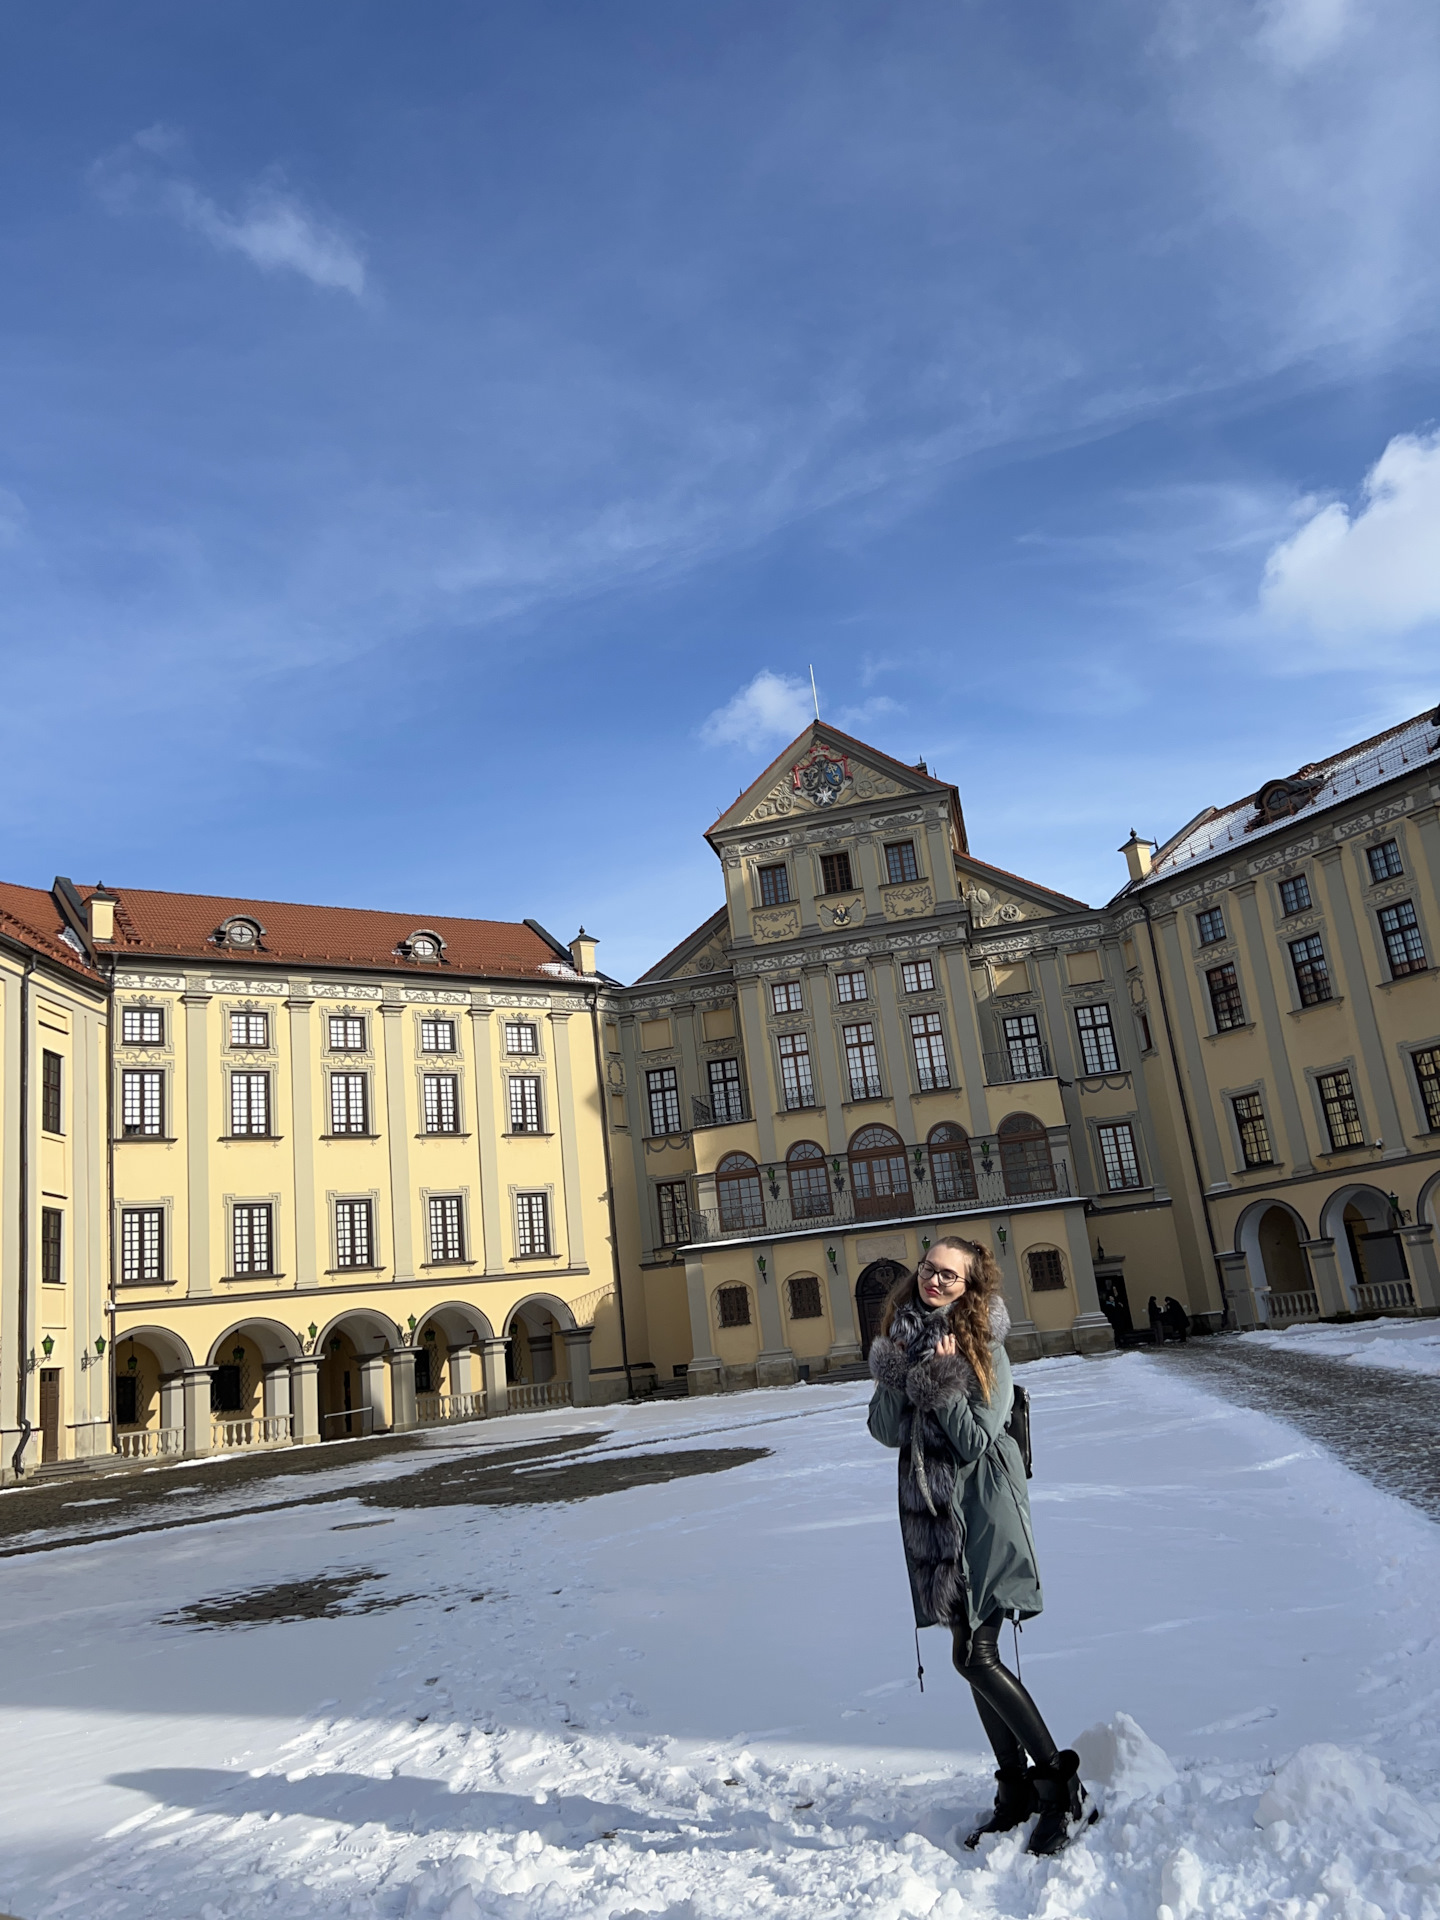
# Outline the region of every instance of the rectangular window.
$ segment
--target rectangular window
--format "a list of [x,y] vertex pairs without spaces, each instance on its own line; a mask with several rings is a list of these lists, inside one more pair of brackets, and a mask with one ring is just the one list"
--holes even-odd
[[803,1010],[803,990],[800,981],[771,983],[772,1010],[775,1014],[780,1015]]
[[1332,1150],[1337,1151],[1364,1144],[1364,1136],[1358,1107],[1349,1073],[1342,1071],[1320,1075],[1317,1083]]
[[1281,881],[1279,892],[1283,912],[1287,917],[1308,910],[1313,906],[1307,879],[1303,874]]
[[331,1015],[328,1022],[329,1046],[332,1051],[363,1051],[365,1047],[365,1024],[363,1016],[345,1015]]
[[422,1082],[424,1131],[428,1134],[456,1134],[459,1130],[458,1107],[458,1083],[456,1075],[442,1074],[424,1074]]
[[738,1058],[709,1061],[707,1070],[713,1121],[717,1125],[738,1121],[744,1118],[744,1105]]
[[338,1268],[371,1268],[375,1267],[372,1204],[368,1199],[337,1200],[335,1212],[336,1262]]
[[1047,1077],[1047,1066],[1044,1047],[1039,1035],[1038,1018],[1032,1014],[1004,1017],[1003,1031],[1011,1074],[1017,1080]]
[[447,1019],[422,1019],[420,1025],[421,1051],[425,1053],[437,1053],[448,1054],[456,1051],[455,1038],[455,1022]]
[[157,1007],[141,1006],[129,1006],[122,1009],[122,1044],[145,1045],[163,1045],[163,1010]]
[[163,1259],[164,1213],[163,1208],[126,1208],[121,1212],[121,1278],[124,1283],[162,1282],[164,1277]]
[[1382,910],[1378,917],[1392,976],[1398,978],[1427,969],[1427,960],[1415,910],[1410,900]]
[[274,1272],[272,1221],[272,1210],[269,1204],[246,1204],[235,1206],[232,1211],[232,1274],[237,1277],[248,1275],[268,1275]]
[[933,991],[935,986],[933,963],[927,959],[913,962],[902,962],[901,973],[903,991],[908,994]]
[[113,1380],[113,1400],[115,1425],[119,1427],[135,1426],[140,1424],[139,1380],[136,1375],[120,1374]]
[[872,1024],[868,1023],[844,1027],[843,1033],[851,1101],[883,1097],[878,1064],[878,1052]]
[[45,1049],[42,1053],[42,1130],[58,1134],[62,1132],[62,1055]]
[[1245,1025],[1244,1009],[1234,963],[1228,963],[1207,971],[1206,979],[1216,1030],[1225,1031]]
[[229,1017],[230,1045],[234,1048],[266,1048],[268,1044],[268,1015],[263,1012],[240,1011],[231,1013]]
[[1290,951],[1299,995],[1302,1006],[1312,1006],[1332,999],[1332,988],[1321,938],[1317,935],[1290,942]]
[[1128,1123],[1114,1123],[1097,1126],[1097,1133],[1108,1189],[1114,1191],[1140,1187],[1142,1183],[1132,1129]]
[[1119,1072],[1119,1060],[1108,1003],[1092,1003],[1075,1007],[1075,1019],[1082,1055],[1082,1071],[1088,1075]]
[[505,1029],[505,1050],[508,1056],[538,1056],[538,1033],[534,1022],[523,1021],[507,1023]]
[[1403,871],[1403,865],[1397,841],[1392,839],[1379,845],[1368,848],[1366,854],[1372,884],[1401,875]]
[[646,1077],[651,1136],[675,1135],[682,1132],[677,1070],[671,1067],[647,1071]]
[[790,1111],[813,1107],[815,1103],[811,1061],[809,1053],[807,1036],[803,1034],[780,1035],[777,1042],[781,1069],[782,1096],[785,1109]]
[[813,1275],[798,1275],[790,1278],[787,1282],[790,1318],[794,1320],[821,1318],[823,1314],[819,1278]]
[[656,1190],[661,1245],[680,1245],[688,1241],[690,1235],[688,1194],[685,1182],[659,1183]]
[[1147,1014],[1139,1011],[1137,1017],[1142,1043],[1142,1050],[1146,1052],[1152,1051],[1154,1046]]
[[789,903],[791,897],[788,879],[788,871],[785,865],[779,864],[758,868],[758,877],[762,907]]
[[231,1073],[231,1136],[252,1135],[266,1136],[270,1130],[269,1073],[263,1072]]
[[919,875],[918,866],[913,841],[887,844],[884,849],[888,880],[891,884],[918,880]]
[[122,1134],[127,1137],[145,1136],[158,1137],[163,1133],[163,1073],[158,1070],[125,1070],[122,1074]]
[[428,1203],[429,1225],[429,1255],[431,1263],[464,1261],[465,1256],[463,1230],[462,1204],[459,1196],[437,1196],[431,1195]]
[[59,1209],[41,1208],[41,1279],[48,1284],[60,1284],[62,1280],[62,1214]]
[[520,1256],[528,1255],[549,1254],[553,1251],[551,1242],[548,1193],[543,1192],[527,1192],[516,1195],[517,1219],[517,1250]]
[[1262,1102],[1259,1095],[1254,1093],[1236,1097],[1232,1103],[1245,1168],[1254,1168],[1273,1164],[1273,1155]]
[[836,974],[836,989],[837,999],[842,1002],[862,1002],[868,1000],[868,987],[866,975],[863,971],[856,970]]
[[516,1075],[509,1078],[508,1093],[509,1131],[513,1134],[542,1132],[540,1090],[541,1082],[533,1075]]
[[1433,1132],[1440,1132],[1440,1048],[1431,1048],[1416,1052],[1411,1056],[1426,1116],[1428,1129]]
[[1221,942],[1227,937],[1223,912],[1219,907],[1201,911],[1197,916],[1197,931],[1200,946],[1212,945]]
[[1027,1257],[1029,1284],[1032,1291],[1064,1291],[1065,1281],[1063,1263],[1057,1250],[1050,1249],[1036,1249],[1028,1252]]
[[925,1091],[949,1087],[951,1083],[944,1041],[942,1016],[937,1012],[911,1015],[910,1025],[920,1089]]
[[744,1327],[751,1324],[749,1289],[743,1286],[728,1286],[717,1289],[716,1304],[720,1328]]
[[366,1076],[362,1073],[334,1073],[330,1080],[331,1133],[338,1135],[349,1134],[362,1135],[369,1133],[368,1125]]
[[847,852],[821,855],[822,892],[827,895],[853,890],[850,856]]

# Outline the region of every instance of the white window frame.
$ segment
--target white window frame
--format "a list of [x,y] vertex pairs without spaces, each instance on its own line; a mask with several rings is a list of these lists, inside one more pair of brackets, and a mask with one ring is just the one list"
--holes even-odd
[[[166,1208],[162,1206],[121,1206],[120,1211],[120,1279],[122,1284],[165,1284],[165,1257],[167,1233]],[[144,1270],[151,1263],[154,1268],[153,1274]],[[147,1241],[153,1241],[153,1251],[147,1247]],[[140,1271],[130,1271],[133,1264]]]
[[514,1074],[507,1077],[507,1131],[512,1135],[539,1134],[544,1132],[544,1112],[541,1077],[533,1074]]
[[[121,1138],[164,1138],[166,1099],[165,1074],[164,1069],[124,1068],[121,1077]],[[132,1109],[131,1088],[137,1089],[133,1108],[141,1124],[132,1128],[128,1119]]]
[[[154,1047],[163,1046],[165,1028],[164,1009],[159,1006],[141,1003],[123,1006],[121,1010],[121,1045]],[[152,1037],[143,1031],[145,1024],[152,1020],[158,1029]],[[140,1031],[133,1033],[129,1031],[132,1023],[139,1027]]]
[[267,1070],[237,1070],[230,1074],[229,1138],[272,1138],[272,1112],[270,1074]]
[[902,990],[907,994],[935,991],[935,983],[933,962],[929,958],[918,960],[901,962]]
[[[367,1137],[371,1131],[370,1116],[370,1093],[367,1074],[363,1071],[337,1071],[330,1073],[329,1100],[329,1132],[332,1137]],[[354,1096],[358,1085],[360,1126],[347,1124],[354,1114]],[[346,1124],[336,1124],[341,1117]]]
[[468,1257],[463,1195],[452,1194],[428,1194],[427,1199],[427,1233],[428,1265],[465,1264]]
[[[229,1229],[230,1251],[230,1272],[233,1277],[273,1277],[276,1273],[274,1220],[275,1212],[273,1202],[231,1202]],[[259,1239],[263,1243],[259,1257],[265,1263],[260,1265],[255,1252],[257,1224],[260,1228]],[[246,1246],[242,1252],[242,1228]]]
[[422,1074],[421,1097],[422,1130],[427,1137],[455,1136],[461,1133],[459,1076],[453,1072],[443,1073],[426,1071]]
[[555,1251],[550,1191],[541,1190],[516,1190],[514,1196],[517,1258],[553,1257]]
[[942,1015],[936,1011],[910,1014],[909,1019],[919,1087],[923,1091],[947,1089],[952,1084],[944,1036]]
[[[373,1195],[337,1196],[332,1202],[332,1230],[334,1238],[334,1266],[337,1271],[373,1271],[380,1267],[376,1234],[376,1203]],[[345,1260],[342,1242],[347,1237],[354,1242],[354,1224],[357,1218],[364,1221],[365,1252],[368,1257],[363,1260]]]

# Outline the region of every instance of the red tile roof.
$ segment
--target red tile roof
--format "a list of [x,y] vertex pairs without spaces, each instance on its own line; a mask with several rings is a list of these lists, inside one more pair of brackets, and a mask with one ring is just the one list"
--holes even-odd
[[[425,977],[466,975],[554,978],[547,970],[566,964],[548,943],[524,924],[235,898],[181,894],[119,887],[108,889],[117,896],[113,950],[119,954],[202,959],[226,966],[285,965],[378,967]],[[238,916],[253,919],[265,930],[256,948],[247,951],[216,942],[213,937],[223,921]],[[396,949],[421,928],[437,934],[446,946],[440,963],[412,960]],[[98,889],[86,885],[77,890],[86,898]]]
[[92,983],[100,979],[98,973],[60,937],[65,921],[50,891],[0,881],[0,932]]

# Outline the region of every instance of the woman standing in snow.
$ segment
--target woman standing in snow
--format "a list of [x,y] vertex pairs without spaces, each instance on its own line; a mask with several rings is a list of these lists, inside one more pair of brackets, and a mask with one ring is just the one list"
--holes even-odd
[[1040,1855],[1060,1852],[1078,1824],[1095,1816],[1078,1778],[1078,1755],[1058,1749],[1031,1695],[999,1659],[998,1638],[1004,1618],[1033,1618],[1042,1608],[1022,1458],[1006,1428],[1015,1394],[1003,1340],[1010,1326],[994,1256],[974,1242],[948,1236],[935,1243],[918,1269],[898,1282],[888,1297],[868,1361],[877,1386],[869,1410],[869,1430],[882,1444],[899,1449],[900,1520],[917,1626],[942,1624],[953,1631],[953,1663],[969,1684],[997,1761],[997,1796],[993,1813],[965,1841],[973,1848],[985,1833],[1008,1831],[1039,1812],[1027,1849]]

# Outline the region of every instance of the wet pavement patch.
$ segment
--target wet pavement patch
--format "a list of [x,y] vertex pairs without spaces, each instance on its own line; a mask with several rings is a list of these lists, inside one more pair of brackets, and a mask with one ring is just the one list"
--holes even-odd
[[413,1594],[365,1593],[365,1589],[381,1577],[372,1570],[352,1570],[347,1572],[322,1574],[308,1580],[288,1582],[199,1600],[161,1617],[158,1624],[190,1627],[202,1631],[225,1627],[237,1627],[356,1616],[394,1608],[420,1597]]

